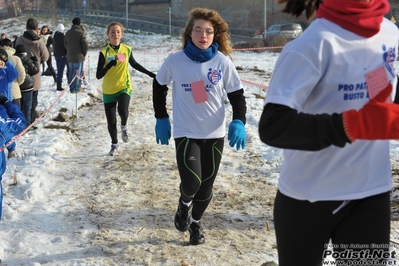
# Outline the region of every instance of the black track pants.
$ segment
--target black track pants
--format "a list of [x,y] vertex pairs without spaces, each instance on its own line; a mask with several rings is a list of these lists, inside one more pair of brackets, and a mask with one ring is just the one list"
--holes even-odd
[[176,150],[176,158],[181,181],[180,186],[180,191],[182,199],[187,202],[193,200],[192,218],[199,221],[207,208],[212,198],[212,190],[214,182],[218,172],[222,156],[224,142],[224,138],[216,139],[201,139],[175,138]]
[[[364,253],[373,252],[372,244],[382,244],[384,252],[388,252],[389,248],[390,232],[390,193],[388,192],[358,200],[346,201],[321,201],[312,203],[308,201],[298,200],[288,197],[278,191],[275,201],[274,212],[274,219],[277,242],[279,262],[279,266],[290,266],[294,265],[301,266],[314,266],[322,265],[323,255],[327,255],[326,247],[331,239],[331,244],[334,248],[334,258],[343,252],[355,251]],[[355,261],[360,261],[352,258],[352,261],[342,260],[348,263]],[[364,245],[360,248],[357,248],[356,244]],[[345,253],[341,255],[345,258]]]

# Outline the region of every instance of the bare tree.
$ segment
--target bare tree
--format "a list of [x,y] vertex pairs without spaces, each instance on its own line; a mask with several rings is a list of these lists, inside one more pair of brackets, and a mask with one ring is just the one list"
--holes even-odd
[[28,6],[26,1],[24,0],[17,0],[16,3],[17,6],[20,10],[22,12],[26,10]]

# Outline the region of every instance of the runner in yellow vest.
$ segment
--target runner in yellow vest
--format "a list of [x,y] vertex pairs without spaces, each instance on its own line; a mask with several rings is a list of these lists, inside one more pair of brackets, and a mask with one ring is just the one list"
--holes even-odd
[[111,156],[118,150],[117,125],[116,111],[117,109],[121,120],[122,141],[128,142],[127,123],[129,112],[129,104],[132,91],[132,87],[128,63],[135,69],[153,78],[155,77],[155,74],[143,67],[134,59],[131,47],[119,42],[123,36],[123,24],[116,22],[112,22],[107,27],[107,34],[108,38],[107,45],[100,51],[96,75],[97,79],[104,78],[102,86],[103,94],[103,98],[109,133],[111,138],[111,149],[109,153]]

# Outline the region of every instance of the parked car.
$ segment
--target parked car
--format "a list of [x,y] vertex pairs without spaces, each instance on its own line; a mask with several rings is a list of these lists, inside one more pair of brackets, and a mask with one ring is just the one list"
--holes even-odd
[[271,26],[264,32],[264,36],[267,40],[271,40],[276,36],[281,35],[279,36],[284,36],[288,41],[296,38],[301,34],[303,33],[303,29],[301,25],[298,23],[282,23],[278,24],[275,24]]

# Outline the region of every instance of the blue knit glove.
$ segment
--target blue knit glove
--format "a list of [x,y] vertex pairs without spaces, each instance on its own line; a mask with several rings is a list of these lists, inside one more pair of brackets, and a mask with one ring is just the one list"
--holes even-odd
[[228,133],[228,138],[230,147],[234,147],[236,144],[236,149],[240,151],[240,148],[244,149],[245,148],[246,134],[245,127],[244,123],[240,120],[239,119],[235,119],[230,123]]
[[162,145],[167,145],[169,144],[169,140],[171,137],[171,126],[169,117],[165,118],[157,118],[156,121],[155,129],[156,137],[156,142],[159,144],[160,141]]

